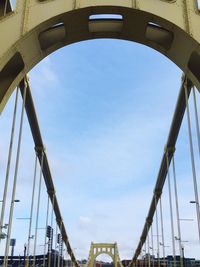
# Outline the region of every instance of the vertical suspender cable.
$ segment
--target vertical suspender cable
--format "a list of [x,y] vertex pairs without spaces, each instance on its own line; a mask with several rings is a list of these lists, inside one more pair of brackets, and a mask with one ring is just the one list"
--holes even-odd
[[196,98],[195,87],[192,88],[193,93],[194,107],[195,114],[196,130],[198,143],[199,155],[200,157],[200,132],[199,121],[198,114],[197,105]]
[[156,230],[157,244],[157,253],[158,267],[160,267],[160,257],[159,242],[159,232],[158,219],[157,204],[157,198],[155,195],[155,203],[156,211],[155,209],[156,215]]
[[151,240],[152,254],[152,267],[154,267],[154,247],[153,234],[153,223],[151,226]]
[[56,267],[57,257],[56,253],[57,241],[58,227],[57,223],[56,222],[56,227],[55,240],[55,246],[54,259],[54,267]]
[[[39,213],[40,209],[40,202],[41,192],[42,178],[43,162],[44,157],[44,153],[42,150],[41,154],[42,152],[41,159],[41,164],[40,173],[39,184],[38,195],[37,206],[36,215],[35,232],[34,246],[33,255],[33,267],[35,267],[36,255],[37,238],[38,230]],[[39,152],[38,150],[37,152]]]
[[198,188],[197,183],[196,170],[195,165],[194,152],[193,147],[192,134],[190,118],[190,113],[188,99],[188,95],[187,88],[185,85],[185,97],[186,101],[187,119],[188,124],[189,140],[190,147],[191,161],[192,166],[193,180],[194,189],[195,197],[196,211],[197,217],[198,229],[199,241],[200,239],[200,218],[199,201]]
[[140,239],[140,244],[141,248],[140,253],[140,258],[141,260],[139,264],[140,267],[143,267],[143,263],[142,254],[142,243]]
[[55,194],[53,194],[52,206],[51,217],[51,232],[50,243],[49,252],[48,256],[49,254],[48,261],[48,267],[52,266],[51,265],[52,252],[53,238],[53,220],[54,210],[54,206]]
[[47,202],[47,209],[46,218],[45,231],[44,246],[44,250],[43,261],[43,265],[44,267],[47,265],[45,264],[46,258],[46,252],[47,238],[47,230],[49,215],[49,197],[48,195]]
[[62,256],[61,267],[65,266],[64,265],[64,247],[63,249],[64,245],[63,247],[64,244],[62,242]]
[[176,213],[177,221],[178,237],[179,247],[180,259],[181,267],[183,267],[183,256],[181,242],[182,238],[181,240],[181,232],[180,221],[179,208],[178,195],[177,186],[176,175],[175,164],[174,157],[173,155],[172,162],[173,171],[174,183],[175,200],[176,202]]
[[144,247],[145,255],[145,267],[147,267],[147,262],[148,264],[147,260],[147,256],[146,258],[147,254],[147,250],[146,239],[145,241],[145,249]]
[[61,267],[63,267],[64,261],[64,243],[62,238],[62,242],[61,255],[62,255],[61,260]]
[[[6,205],[6,201],[8,188],[9,177],[11,161],[13,148],[13,143],[15,130],[16,118],[17,111],[18,97],[19,87],[17,87],[16,92],[15,102],[14,107],[12,124],[10,140],[8,156],[7,162],[6,173],[4,188],[2,203],[2,206],[0,218],[0,233],[1,233],[3,228],[4,222],[4,217]],[[1,238],[0,241],[1,243]]]
[[149,234],[149,225],[147,225],[147,240],[148,254],[148,267],[151,267],[151,264],[150,259],[151,261],[150,254],[150,247]]
[[60,252],[61,254],[60,248],[61,250],[62,237],[61,232],[62,234],[62,226],[63,224],[61,220],[60,229],[60,237],[58,241],[59,241],[59,248],[58,261],[58,265],[56,266],[60,267]]
[[164,231],[163,218],[162,203],[162,197],[160,197],[160,212],[161,226],[161,232],[162,240],[163,254],[163,259],[164,267],[166,266],[165,253],[165,246]]
[[30,244],[31,235],[32,225],[33,209],[34,205],[35,193],[36,177],[37,171],[37,154],[35,154],[35,158],[34,175],[33,181],[32,194],[31,204],[30,215],[29,227],[28,234],[27,251],[26,266],[29,266],[29,260]]
[[142,264],[142,267],[146,266],[144,264],[143,249],[143,246],[141,249]]
[[20,156],[21,144],[22,134],[24,117],[25,103],[27,87],[26,81],[25,84],[23,96],[23,100],[21,113],[20,124],[18,140],[17,150],[15,166],[14,178],[13,183],[12,196],[10,206],[9,218],[7,235],[5,251],[4,260],[4,267],[7,267],[8,263],[8,256],[9,250],[10,240],[12,225],[13,216],[14,208],[14,203],[15,199],[16,189],[18,174],[19,160]]
[[174,266],[176,267],[175,246],[175,241],[174,230],[173,213],[172,199],[171,186],[170,176],[169,169],[169,165],[168,150],[166,153],[167,169],[168,185],[169,202],[170,210],[170,214],[171,228],[172,244],[173,255],[174,261]]

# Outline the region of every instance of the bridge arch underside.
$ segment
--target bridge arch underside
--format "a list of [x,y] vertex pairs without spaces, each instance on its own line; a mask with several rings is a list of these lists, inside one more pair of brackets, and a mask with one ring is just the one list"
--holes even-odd
[[94,254],[94,256],[93,260],[94,258],[93,265],[94,267],[94,264],[98,257],[102,255],[106,255],[106,256],[110,257],[110,258],[114,263],[114,255],[110,252],[102,251],[104,252],[96,252],[98,253]]
[[[0,63],[0,111],[2,111],[13,90],[19,83],[26,73],[45,57],[60,48],[73,43],[98,38],[114,38],[132,41],[140,43],[150,47],[158,51],[167,57],[181,68],[186,75],[190,78],[197,88],[200,88],[200,50],[198,42],[182,29],[171,22],[167,20],[147,12],[131,8],[116,6],[95,6],[77,9],[60,14],[44,20],[17,40],[12,46],[8,47],[1,58]],[[108,18],[100,19],[90,16],[96,14],[107,14]],[[115,17],[109,18],[109,14],[115,14]],[[10,19],[16,14],[9,15]],[[11,35],[12,31],[6,33]]]
[[109,257],[114,264],[115,267],[117,267],[117,264],[115,264],[115,258],[113,253],[109,251],[98,251],[96,252],[92,255],[92,256],[88,265],[88,267],[94,267],[96,262],[98,259],[96,259],[100,256],[104,256],[102,255],[106,256],[105,255]]

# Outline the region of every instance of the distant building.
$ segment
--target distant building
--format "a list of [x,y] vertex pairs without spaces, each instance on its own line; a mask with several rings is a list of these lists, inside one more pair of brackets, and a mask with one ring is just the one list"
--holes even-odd
[[[62,267],[66,267],[66,266],[70,267],[71,265],[70,260],[69,262],[65,260],[59,256],[58,252],[53,250],[52,253],[44,255],[36,255],[35,258],[35,266],[38,267],[43,266],[44,260],[45,262],[45,266],[48,267],[48,263],[50,262],[50,267],[58,267],[58,266]],[[25,267],[26,265],[26,261],[29,261],[29,266],[31,266],[33,264],[34,258],[31,254],[28,258],[28,259],[24,256],[20,256],[20,255],[18,256],[9,256],[8,259],[8,267]],[[0,256],[0,266],[3,266],[4,260],[4,256]]]
[[[151,255],[146,254],[142,259],[138,259],[137,262],[137,266],[135,267],[149,267],[149,257],[150,259],[150,267],[170,267],[174,267],[174,261],[173,256],[170,255],[165,258],[160,258],[160,260]],[[200,267],[200,260],[196,260],[193,258],[184,258],[183,261],[183,267]],[[180,256],[176,256],[176,267],[180,267],[181,265],[181,260]],[[131,261],[132,260],[122,260],[122,263],[124,267],[127,267]]]

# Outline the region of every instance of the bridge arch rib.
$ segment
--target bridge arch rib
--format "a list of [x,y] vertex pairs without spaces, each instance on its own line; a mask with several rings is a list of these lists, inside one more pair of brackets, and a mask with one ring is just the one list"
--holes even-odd
[[[46,0],[17,0],[16,10],[1,18],[0,23],[0,34],[1,38],[0,49],[0,111],[2,111],[9,97],[14,89],[19,83],[26,73],[45,57],[56,50],[66,45],[85,40],[100,38],[113,38],[134,41],[148,46],[158,51],[167,57],[180,67],[198,88],[200,88],[200,50],[199,46],[200,40],[200,16],[197,10],[197,0],[193,0],[189,1],[181,0],[172,1],[168,0],[98,0],[54,0],[50,1]],[[95,16],[99,14],[104,14],[103,19]]]

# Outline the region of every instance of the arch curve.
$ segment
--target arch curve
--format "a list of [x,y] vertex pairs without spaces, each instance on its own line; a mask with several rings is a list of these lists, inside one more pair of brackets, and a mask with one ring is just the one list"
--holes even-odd
[[[1,112],[13,90],[19,83],[26,73],[45,57],[51,53],[64,46],[80,41],[98,38],[113,38],[127,40],[137,42],[150,47],[158,51],[167,57],[181,68],[197,87],[200,88],[200,50],[199,46],[200,40],[200,17],[195,8],[195,0],[188,1],[180,0],[175,1],[165,0],[102,0],[62,0],[43,1],[33,0],[17,0],[16,11],[4,17],[0,22],[0,35],[3,36],[0,46],[0,110]],[[100,19],[97,15],[101,15]]]
[[102,254],[106,254],[112,258],[114,265],[114,267],[123,267],[123,266],[120,260],[118,250],[117,243],[94,243],[92,242],[90,247],[90,251],[89,254],[87,267],[94,267],[94,264],[97,257]]
[[114,263],[114,255],[113,254],[109,252],[106,252],[102,251],[104,252],[99,252],[95,254],[95,259],[99,256],[105,254],[109,256],[113,261]]

